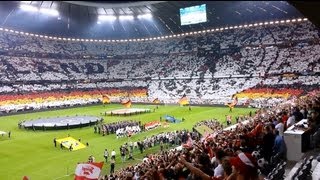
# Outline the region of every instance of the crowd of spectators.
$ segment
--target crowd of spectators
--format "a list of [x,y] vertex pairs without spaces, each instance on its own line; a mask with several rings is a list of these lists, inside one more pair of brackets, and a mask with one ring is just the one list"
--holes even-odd
[[[221,130],[221,126],[215,121],[210,120],[197,123],[196,126],[203,125],[209,125],[215,128],[214,133],[205,138],[195,138],[198,133],[190,132],[186,135],[181,149],[164,150],[157,154],[147,155],[141,163],[124,168],[115,173],[101,177],[100,179],[201,179],[262,179],[268,175],[273,168],[277,168],[279,164],[286,160],[286,152],[291,150],[287,149],[283,136],[283,132],[287,127],[284,125],[293,115],[295,123],[304,118],[308,118],[309,129],[306,131],[312,139],[310,148],[319,147],[320,117],[320,94],[315,95],[288,101],[272,108],[264,109],[259,109],[254,115],[244,116],[248,119],[232,127]],[[149,144],[153,145],[153,139],[160,139],[155,136],[146,140]]]
[[[156,98],[165,103],[175,103],[182,94],[186,94],[190,99],[190,103],[201,104],[224,104],[232,95],[260,84],[281,85],[285,86],[297,82],[302,90],[318,84],[320,68],[319,61],[320,56],[319,31],[310,21],[301,21],[301,22],[278,24],[245,28],[232,29],[214,32],[202,33],[154,41],[130,42],[113,42],[109,43],[95,42],[73,42],[48,39],[2,31],[0,33],[0,71],[1,81],[0,94],[17,93],[26,93],[44,91],[79,90],[100,89],[114,87],[145,87],[148,91],[148,96],[151,100]],[[138,98],[132,101],[148,102],[147,98]],[[271,103],[282,103],[272,96]],[[295,74],[295,77],[283,77],[283,74]],[[242,98],[239,102],[244,104],[249,98]],[[260,104],[258,99],[251,103]]]

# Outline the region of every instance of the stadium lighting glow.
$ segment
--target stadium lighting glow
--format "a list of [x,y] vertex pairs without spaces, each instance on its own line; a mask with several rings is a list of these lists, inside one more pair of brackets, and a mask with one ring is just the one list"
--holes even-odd
[[207,31],[203,30],[202,33],[205,33]]
[[142,15],[138,15],[137,18],[140,19],[151,19],[153,17],[152,14],[144,14]]
[[90,42],[93,42],[93,39],[90,39]]
[[[172,36],[173,35],[169,35],[170,39]],[[151,38],[150,37],[150,39],[151,39]]]
[[102,40],[97,40],[100,42],[102,42]]
[[48,38],[48,36],[44,36],[44,38]]
[[52,16],[59,16],[59,12],[55,9],[44,8],[40,8],[39,12],[43,14],[49,15]]
[[181,36],[184,36],[186,34],[182,33]]
[[237,29],[238,27],[239,26],[234,26],[234,29]]
[[281,19],[280,23],[284,23],[286,21],[282,20]]
[[56,40],[57,38],[58,37],[54,37],[52,38]]
[[275,24],[278,24],[279,22],[280,21],[275,21]]
[[178,34],[177,37],[180,37],[180,34]]
[[274,24],[274,22],[272,21],[270,21],[269,24]]
[[131,38],[130,40],[129,38],[129,42],[132,42]]
[[103,40],[103,42],[107,42],[107,40]]
[[255,22],[254,26],[258,26],[257,22],[256,24]]
[[189,33],[186,33],[186,35],[189,35]]
[[296,20],[299,22],[303,20],[300,18]]
[[244,26],[240,25],[239,28],[242,28]]
[[10,30],[10,32],[15,32],[12,30]]
[[292,19],[291,22],[296,22],[296,19]]
[[210,32],[209,28],[207,31],[206,29],[206,32]]
[[99,15],[98,18],[99,21],[97,22],[102,21],[112,21],[116,20],[116,16],[108,15]]
[[21,4],[20,6],[20,10],[21,9],[25,11],[34,12],[38,12],[38,8],[30,5],[25,4]]
[[165,38],[168,38],[168,36],[165,36]]
[[307,21],[308,19],[307,18],[303,18],[303,21]]
[[219,31],[219,29],[217,28],[214,30]]
[[30,33],[30,36],[34,36],[34,34]]
[[99,41],[95,39],[94,42],[98,42]]
[[173,36],[174,37],[176,37],[175,33]]
[[136,41],[136,39],[133,39],[133,41]]
[[20,32],[20,34],[24,34],[24,32]]
[[269,22],[265,22],[264,25],[270,24],[269,23]]
[[119,15],[119,20],[132,20],[135,18],[133,16],[129,15],[121,15],[120,17]]
[[39,35],[40,38],[43,38],[43,35]]
[[195,31],[194,34],[198,34],[199,33]]
[[1,31],[3,31],[3,28],[0,28]]
[[291,22],[289,21],[291,20],[286,20],[287,23]]
[[259,23],[260,26],[264,24],[263,23]]
[[99,21],[97,21],[97,24],[101,24],[101,22]]
[[190,32],[189,34],[192,35],[190,34],[194,34],[194,32]]
[[254,25],[252,24],[247,25],[250,27],[251,27]]
[[107,40],[107,42],[111,42],[111,40]]
[[[19,31],[13,31],[17,34],[19,34]],[[2,29],[3,28],[0,29],[1,31]]]

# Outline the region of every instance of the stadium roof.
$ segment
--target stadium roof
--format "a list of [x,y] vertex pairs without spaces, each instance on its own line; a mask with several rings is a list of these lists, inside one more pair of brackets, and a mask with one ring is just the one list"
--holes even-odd
[[[210,28],[223,27],[249,23],[257,23],[267,21],[281,20],[304,17],[295,7],[284,1],[187,1],[110,1],[106,2],[96,1],[21,1],[2,1],[0,4],[0,19],[1,27],[22,31],[52,36],[61,36],[75,38],[94,38],[115,39],[138,38],[147,38],[209,29]],[[182,8],[202,4],[206,4],[207,16],[207,22],[191,25],[180,25],[180,18],[179,9]],[[24,11],[20,8],[21,4],[30,5],[39,8],[55,9],[59,12],[59,16],[51,16],[41,13]],[[134,15],[134,19],[126,21],[122,21],[117,19],[113,21],[101,22],[97,19],[99,15],[114,16]],[[152,19],[137,19],[137,15],[152,14]]]

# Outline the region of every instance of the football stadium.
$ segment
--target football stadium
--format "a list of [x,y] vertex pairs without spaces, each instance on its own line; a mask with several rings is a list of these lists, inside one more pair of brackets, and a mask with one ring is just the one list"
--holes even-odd
[[85,1],[1,1],[0,9],[0,180],[72,180],[162,180],[166,179],[265,180],[316,180],[320,178],[320,35],[318,11],[320,3],[287,1]]

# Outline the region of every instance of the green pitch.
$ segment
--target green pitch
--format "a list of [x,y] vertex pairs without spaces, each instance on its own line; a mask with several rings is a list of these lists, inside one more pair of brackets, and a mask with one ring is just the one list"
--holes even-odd
[[[138,150],[134,150],[134,161],[130,160],[122,164],[120,158],[119,147],[129,140],[125,138],[116,139],[115,135],[102,136],[94,133],[93,127],[87,127],[78,129],[51,131],[37,131],[18,129],[18,121],[60,116],[87,115],[99,116],[105,118],[104,122],[111,122],[130,119],[140,121],[143,123],[160,119],[160,116],[168,115],[172,115],[178,119],[185,118],[184,122],[177,124],[171,124],[166,128],[160,128],[135,135],[130,139],[135,142],[139,139],[166,131],[171,131],[181,129],[191,129],[197,121],[205,120],[215,118],[221,120],[225,125],[225,115],[232,115],[234,121],[234,116],[247,114],[251,111],[255,111],[255,109],[245,108],[235,108],[231,114],[228,107],[193,107],[190,112],[188,107],[172,106],[161,106],[153,112],[156,107],[151,105],[133,105],[133,107],[142,108],[150,108],[152,112],[145,114],[123,117],[113,117],[100,115],[102,112],[117,109],[123,108],[123,106],[114,104],[105,106],[101,105],[50,111],[0,117],[0,131],[12,132],[10,140],[6,135],[0,137],[0,180],[20,180],[26,174],[31,180],[58,179],[73,179],[73,173],[78,162],[86,162],[89,155],[93,155],[97,161],[104,161],[103,153],[105,148],[109,149],[109,155],[114,148],[117,153],[116,164],[116,170],[126,166],[141,162],[141,159],[147,154],[159,152],[160,148],[157,146],[147,150],[142,154]],[[85,143],[89,142],[89,147],[76,151],[60,150],[60,147],[55,148],[53,142],[53,138],[66,138],[68,134],[75,139],[81,138],[81,142]],[[111,164],[107,163],[103,167],[103,174],[109,173]]]

